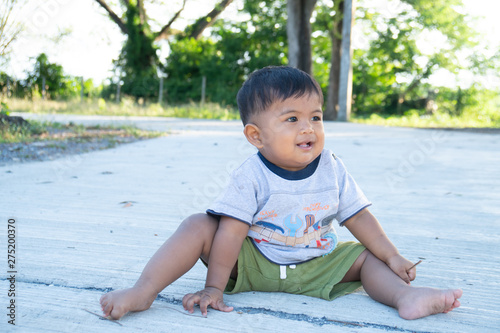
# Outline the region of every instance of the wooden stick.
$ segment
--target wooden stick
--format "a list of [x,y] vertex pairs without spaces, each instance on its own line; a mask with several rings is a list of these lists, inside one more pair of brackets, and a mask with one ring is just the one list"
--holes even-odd
[[422,262],[422,260],[419,260],[419,261],[409,268],[407,271],[408,272],[416,266]]
[[115,320],[111,319],[111,317],[105,317],[96,313],[93,312],[86,309],[81,309],[83,310],[98,317],[103,320],[107,320],[117,324],[121,326],[124,326],[121,323]]

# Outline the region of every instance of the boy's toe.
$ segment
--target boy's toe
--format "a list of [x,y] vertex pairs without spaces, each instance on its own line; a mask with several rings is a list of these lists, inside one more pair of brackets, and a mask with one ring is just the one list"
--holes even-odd
[[100,304],[103,305],[101,304],[106,304],[107,302],[107,298],[108,300],[107,294],[105,294],[101,296],[99,300]]
[[113,309],[112,305],[110,304],[104,304],[106,305],[102,305],[102,311],[105,317],[110,315]]

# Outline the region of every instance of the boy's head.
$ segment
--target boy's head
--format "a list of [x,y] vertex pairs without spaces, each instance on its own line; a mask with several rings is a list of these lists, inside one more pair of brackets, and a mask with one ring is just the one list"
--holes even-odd
[[244,133],[248,141],[258,149],[262,156],[276,166],[289,171],[297,171],[306,167],[320,155],[324,146],[323,112],[322,114],[323,97],[320,87],[314,79],[304,72],[294,68],[286,67],[267,67],[253,73],[238,92],[238,103],[242,120],[245,126]]
[[319,84],[308,74],[298,69],[284,66],[269,66],[253,72],[242,86],[237,95],[237,101],[240,114],[243,125],[247,124],[251,121],[252,117],[264,111],[275,102],[280,102],[290,98],[301,97],[305,95],[316,95],[319,99],[322,106],[323,102],[323,95]]

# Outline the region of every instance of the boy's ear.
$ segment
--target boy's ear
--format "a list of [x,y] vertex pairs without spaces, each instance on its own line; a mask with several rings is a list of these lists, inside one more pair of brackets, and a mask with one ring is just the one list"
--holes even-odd
[[260,135],[260,129],[254,124],[249,123],[245,126],[244,130],[244,134],[248,141],[250,143],[259,149],[263,147]]

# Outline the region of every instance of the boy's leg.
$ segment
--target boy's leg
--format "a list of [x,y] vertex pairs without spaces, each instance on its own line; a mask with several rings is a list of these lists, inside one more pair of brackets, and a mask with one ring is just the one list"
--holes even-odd
[[139,279],[132,288],[114,291],[102,296],[100,301],[105,316],[110,316],[114,319],[118,319],[128,312],[133,311],[142,311],[148,309],[155,299],[157,294],[192,268],[200,257],[206,262],[208,262],[212,242],[218,226],[217,220],[205,214],[196,214],[185,219],[176,231],[156,252],[146,265]]
[[365,291],[374,299],[382,303],[393,307],[397,309],[401,317],[405,319],[415,319],[438,313],[446,313],[459,306],[460,302],[458,300],[462,295],[461,289],[453,289],[445,290],[421,287],[414,287],[407,284],[398,276],[383,262],[366,250],[358,258],[341,282],[345,282],[361,280]]

